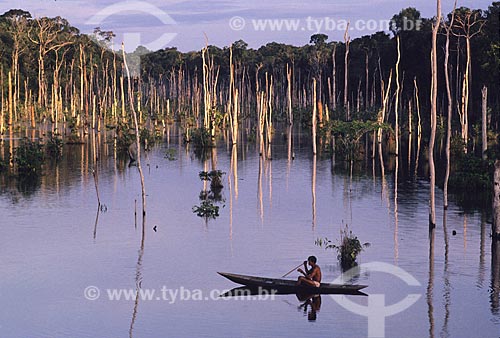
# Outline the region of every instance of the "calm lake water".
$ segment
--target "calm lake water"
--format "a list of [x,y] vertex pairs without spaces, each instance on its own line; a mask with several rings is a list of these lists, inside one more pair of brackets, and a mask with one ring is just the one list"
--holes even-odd
[[[142,156],[147,196],[147,215],[143,224],[141,213],[141,189],[137,167],[128,165],[128,159],[115,155],[112,137],[87,140],[86,145],[66,145],[61,162],[48,164],[40,181],[33,186],[2,175],[0,185],[0,265],[0,337],[364,337],[383,334],[387,337],[500,337],[498,254],[492,255],[490,216],[481,208],[463,210],[452,201],[444,218],[441,189],[437,193],[437,227],[431,234],[428,228],[428,185],[425,179],[407,174],[407,159],[402,156],[397,191],[394,180],[394,163],[386,165],[384,179],[377,161],[373,170],[371,159],[356,164],[351,174],[344,163],[323,156],[313,159],[311,148],[304,135],[294,134],[294,160],[289,162],[286,136],[277,133],[272,150],[272,160],[261,160],[255,143],[243,141],[234,152],[223,138],[205,162],[184,145],[177,128],[169,126],[162,143]],[[335,241],[339,239],[339,231],[346,223],[362,242],[371,244],[358,258],[363,267],[371,267],[360,272],[352,281],[369,286],[364,290],[369,296],[346,296],[348,301],[383,312],[383,305],[398,304],[411,293],[420,298],[410,307],[381,321],[372,319],[375,328],[369,330],[368,317],[346,310],[339,299],[324,295],[312,305],[303,303],[294,295],[281,295],[271,299],[221,299],[211,296],[238,286],[215,273],[221,271],[278,278],[310,255],[316,255],[323,272],[323,281],[334,281],[341,273],[334,251],[327,251],[315,245],[315,239],[325,236]],[[204,187],[198,176],[199,171],[215,169],[225,171],[219,218],[206,221],[192,212]],[[152,299],[109,300],[113,289],[154,291]],[[414,278],[418,284],[409,285],[398,276],[376,270],[382,263],[401,268]],[[98,211],[93,174],[93,141],[98,143],[98,186],[103,209]],[[7,139],[3,144],[3,154],[10,152]],[[385,302],[378,309],[371,299]]]

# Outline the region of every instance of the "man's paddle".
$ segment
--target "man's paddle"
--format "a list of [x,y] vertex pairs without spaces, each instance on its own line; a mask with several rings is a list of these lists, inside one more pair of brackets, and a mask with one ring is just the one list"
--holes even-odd
[[303,263],[300,264],[281,277],[282,278],[286,277],[287,276],[303,265]]

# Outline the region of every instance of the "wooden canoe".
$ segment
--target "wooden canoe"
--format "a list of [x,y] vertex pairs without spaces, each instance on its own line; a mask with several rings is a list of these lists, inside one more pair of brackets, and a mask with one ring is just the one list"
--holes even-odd
[[296,286],[296,280],[271,278],[243,275],[230,273],[217,272],[222,276],[238,284],[244,285],[251,288],[261,288],[269,290],[275,290],[280,293],[315,294],[340,294],[367,295],[359,291],[360,290],[367,287],[367,285],[335,284],[321,283],[319,287],[316,287],[304,285]]

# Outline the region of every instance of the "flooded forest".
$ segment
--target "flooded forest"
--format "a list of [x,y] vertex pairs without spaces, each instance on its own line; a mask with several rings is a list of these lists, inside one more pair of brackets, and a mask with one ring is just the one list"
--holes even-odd
[[[12,9],[0,15],[0,236],[7,242],[0,251],[4,277],[0,286],[0,336],[19,337],[60,337],[124,336],[153,337],[169,332],[174,336],[308,336],[321,337],[335,329],[346,337],[366,336],[366,318],[343,309],[329,297],[300,299],[285,295],[277,301],[228,301],[148,302],[137,295],[139,289],[164,285],[202,290],[229,289],[232,285],[215,273],[221,270],[277,277],[313,253],[323,269],[323,280],[329,283],[345,271],[338,241],[349,233],[368,245],[358,249],[360,264],[379,260],[403,268],[415,277],[420,286],[413,291],[423,296],[406,312],[384,319],[387,336],[404,336],[412,331],[417,336],[474,337],[481,322],[481,336],[497,337],[500,326],[500,85],[499,1],[481,9],[458,7],[449,13],[441,13],[440,0],[435,18],[423,18],[417,9],[409,7],[392,16],[391,30],[353,38],[348,23],[339,42],[322,33],[312,34],[308,44],[297,46],[274,42],[252,49],[241,39],[225,47],[210,45],[210,34],[200,37],[200,50],[183,53],[173,46],[151,52],[141,45],[133,52],[112,49],[116,35],[105,27],[95,27],[93,34],[85,34],[61,17],[36,17],[21,9]],[[385,293],[389,305],[408,295],[409,286],[388,277],[360,271],[354,282],[368,285],[366,293]],[[129,288],[136,291],[132,301],[104,301],[104,288]],[[88,284],[101,287],[101,297],[96,303],[83,298],[82,292]],[[419,29],[406,29],[406,22],[419,22]],[[325,250],[325,242],[340,251]],[[288,326],[286,334],[274,325]]]

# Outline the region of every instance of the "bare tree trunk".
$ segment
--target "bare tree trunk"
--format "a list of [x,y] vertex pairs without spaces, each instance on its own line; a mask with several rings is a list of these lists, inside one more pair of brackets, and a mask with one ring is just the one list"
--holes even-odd
[[414,92],[416,105],[417,111],[417,117],[418,121],[417,128],[417,135],[420,140],[422,133],[422,131],[421,120],[419,95],[419,91],[416,79],[416,76],[414,79]]
[[127,73],[128,84],[128,88],[130,103],[131,110],[132,110],[135,128],[137,153],[137,165],[140,176],[141,182],[142,197],[143,217],[146,213],[146,196],[144,178],[141,163],[141,159],[140,155],[141,151],[140,144],[140,139],[137,115],[134,108],[133,101],[130,75],[126,60],[126,56],[124,48],[124,44],[122,42],[122,52],[125,69]]
[[368,51],[366,51],[365,58],[365,78],[366,82],[365,83],[365,110],[367,110],[369,106],[369,62]]
[[336,76],[336,51],[337,45],[335,42],[334,44],[332,56],[332,62],[333,66],[332,75],[332,106],[333,110],[336,110],[337,104],[337,98],[336,81],[337,83]]
[[118,107],[117,92],[117,76],[116,57],[116,53],[113,52],[113,68],[112,89],[113,97],[112,116],[114,121],[116,124],[118,115],[117,111]]
[[230,118],[231,123],[231,127],[232,143],[233,145],[237,143],[238,124],[238,119],[237,115],[238,109],[238,89],[235,89],[235,79],[232,51],[232,46],[230,49],[230,80],[229,93],[228,114]]
[[452,17],[450,23],[446,28],[446,36],[445,55],[444,66],[446,87],[448,104],[447,111],[447,123],[446,146],[446,170],[445,174],[443,190],[444,198],[444,209],[446,210],[448,207],[448,184],[450,173],[450,149],[451,145],[452,119],[453,99],[452,99],[450,79],[449,62],[449,49],[450,35],[454,20],[456,4],[456,0],[455,0],[454,7],[452,13]]
[[[272,134],[273,132],[272,120],[273,104],[273,95],[274,91],[273,82],[273,77],[271,74],[270,79],[269,88],[267,92],[267,101],[268,99],[267,105],[268,107],[266,117],[266,130],[267,134],[268,150],[267,157],[272,160],[271,153]],[[267,72],[266,74],[266,80],[267,78]]]
[[34,103],[32,99],[32,94],[31,89],[29,94],[30,102],[30,107],[31,125],[32,129],[34,129],[36,125],[35,114]]
[[80,45],[80,55],[79,53],[80,59],[80,107],[80,117],[84,110],[84,80],[85,76],[84,71],[83,49],[83,45]]
[[376,142],[376,137],[377,131],[374,130],[373,132],[372,145],[372,159],[375,159],[376,147],[375,148]]
[[290,68],[289,70],[289,66],[287,63],[287,84],[288,82],[287,91],[288,113],[289,121],[289,125],[293,125],[293,120],[292,101],[292,72]]
[[344,109],[346,109],[346,118],[348,122],[350,119],[350,115],[348,103],[348,70],[349,52],[350,38],[348,34],[349,26],[349,21],[348,23],[344,34],[345,48],[346,46],[345,54],[344,63],[345,61],[344,74]]
[[[387,86],[387,89],[384,88],[384,82],[382,79],[381,84],[381,90],[383,99],[382,102],[382,107],[377,119],[379,124],[384,123],[388,100],[392,81],[392,69],[391,69]],[[379,147],[379,148],[381,152],[382,138],[382,129],[378,127],[377,134],[377,140]]]
[[313,106],[312,117],[312,131],[313,153],[315,156],[317,152],[316,145],[316,132],[317,120],[316,116],[317,114],[317,110],[316,105],[317,107],[316,88],[316,78],[313,78],[313,98],[312,102]]
[[[466,11],[465,15],[456,18],[457,23],[455,26],[462,31],[457,33],[453,32],[458,38],[464,37],[466,41],[466,64],[465,73],[463,78],[462,101],[460,113],[462,132],[462,137],[465,144],[464,147],[464,152],[467,153],[468,133],[468,110],[470,94],[470,86],[472,69],[471,60],[471,44],[470,42],[471,38],[480,33],[482,28],[487,21],[481,19],[477,12],[470,11]],[[476,26],[476,28],[472,27]]]
[[208,42],[202,50],[203,70],[204,101],[204,107],[205,111],[204,126],[210,133],[213,141],[215,137],[215,112],[214,108],[217,102],[217,96],[216,89],[219,71],[218,68],[216,75],[214,71],[213,59],[211,60],[208,54]]
[[[381,64],[381,59],[379,54],[378,58],[377,63],[378,61],[378,69],[380,88],[380,105],[382,105],[384,100],[384,91],[383,78]],[[375,85],[374,88],[375,90]],[[376,98],[375,101],[376,103]]]
[[92,145],[93,151],[92,149],[93,159],[93,165],[92,172],[94,180],[95,187],[98,204],[98,208],[101,206],[100,197],[98,186],[98,167],[97,162],[99,158],[97,151],[98,153],[98,151],[96,135],[95,133],[92,133],[92,137],[91,139]]
[[12,102],[14,119],[17,120],[17,104],[16,100],[19,94],[18,85],[19,84],[18,77],[18,67],[19,51],[17,46],[15,46],[15,49],[12,54],[12,59],[13,63],[12,66],[13,82],[13,86],[14,88]]
[[260,102],[259,105],[260,109],[258,113],[258,121],[259,141],[259,152],[260,156],[265,156],[264,135],[265,118],[266,112],[265,97],[265,93],[261,92],[258,97],[260,98]]
[[436,223],[435,206],[435,176],[434,153],[434,148],[436,133],[437,111],[437,91],[438,87],[437,70],[438,70],[437,63],[437,36],[439,27],[441,23],[441,0],[437,0],[437,16],[433,25],[432,36],[431,65],[432,82],[431,83],[431,133],[429,143],[429,158],[430,180],[430,202],[429,225],[430,228],[434,228]]
[[412,123],[413,123],[412,118],[412,101],[413,100],[409,99],[408,104],[408,132],[409,130],[408,138],[408,171],[409,169],[411,164],[412,146],[413,128]]
[[12,116],[13,118],[13,100],[12,81],[12,75],[10,70],[8,73],[8,125],[11,126],[12,126],[13,121]]
[[395,137],[396,147],[395,152],[396,158],[399,154],[399,100],[400,88],[399,71],[400,59],[401,55],[400,46],[400,38],[398,34],[397,39],[397,51],[396,74],[396,85],[395,118]]
[[487,104],[488,88],[485,86],[483,86],[482,91],[482,144],[482,157],[485,161],[487,157],[486,150],[487,152]]
[[469,94],[469,90],[470,68],[470,39],[466,39],[466,53],[467,57],[466,62],[466,70],[464,75],[462,93],[463,91],[462,104],[462,137],[464,144],[464,152],[467,153],[468,135],[468,116]]
[[[50,110],[50,120],[54,125],[55,119],[54,114],[55,100],[55,96],[54,85],[52,85],[51,92]],[[57,124],[56,127],[57,129]]]
[[360,110],[361,102],[361,95],[362,97],[361,88],[361,77],[358,82],[357,94],[356,111],[357,112],[361,111]]
[[234,95],[233,111],[232,126],[232,138],[233,144],[234,146],[237,142],[238,130],[238,105],[239,105],[238,101],[239,97],[239,93],[238,89],[236,89]]
[[[260,110],[261,112],[260,105],[260,96],[259,77],[259,71],[262,67],[262,64],[258,64],[260,65],[257,65],[255,75],[255,87],[256,107],[256,113],[258,125],[260,126]],[[260,133],[260,128],[259,130],[259,135]]]
[[42,50],[41,44],[39,48],[39,52],[38,67],[39,65],[38,74],[38,105],[42,107],[44,103],[43,99],[44,95],[44,66]]
[[460,94],[460,36],[457,36],[456,54],[456,58],[455,65],[456,65],[455,70],[455,80],[456,84],[455,89],[455,96],[457,103],[457,107],[458,113],[460,117],[460,107],[458,102]]
[[[0,135],[3,134],[4,130],[4,124],[5,120],[4,111],[4,86],[0,86],[1,87],[0,91],[1,91],[0,97],[1,95],[0,110]],[[4,76],[3,69],[3,65],[0,65],[0,83],[4,83]]]
[[124,121],[126,117],[125,99],[124,84],[124,80],[123,73],[120,78],[121,97],[121,112],[122,112],[121,116]]

